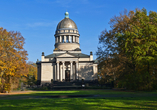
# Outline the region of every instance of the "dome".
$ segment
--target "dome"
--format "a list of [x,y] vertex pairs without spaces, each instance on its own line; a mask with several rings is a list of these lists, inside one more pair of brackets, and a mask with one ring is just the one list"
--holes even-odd
[[79,40],[79,36],[80,36],[76,25],[74,21],[69,18],[69,14],[67,11],[65,14],[65,18],[58,23],[55,33],[55,48],[59,49],[61,52],[62,50],[69,51],[69,50],[71,51],[78,50],[76,51],[81,51],[80,48]]
[[69,18],[69,13],[67,12],[65,12],[65,18],[58,23],[57,28],[56,30],[63,29],[61,28],[66,28],[77,29],[77,27],[74,21]]
[[57,29],[56,30],[64,28],[68,28],[77,29],[77,27],[74,21],[69,18],[65,18],[59,22],[57,26]]

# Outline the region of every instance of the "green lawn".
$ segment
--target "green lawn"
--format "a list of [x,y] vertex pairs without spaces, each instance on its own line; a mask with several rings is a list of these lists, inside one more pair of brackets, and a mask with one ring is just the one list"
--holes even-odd
[[[27,109],[32,110],[46,110],[44,109],[51,110],[98,110],[109,109],[107,110],[114,109],[120,109],[118,110],[127,109],[135,109],[139,110],[139,109],[143,110],[147,109],[149,110],[153,110],[157,109],[157,92],[123,92],[107,90],[76,90],[74,91],[36,91],[26,95],[16,95],[4,97],[0,97],[0,110],[23,110]],[[46,96],[57,95],[82,95],[85,94],[97,94],[106,95],[106,96],[110,95],[110,96],[114,95],[117,97],[113,97],[87,98],[39,98],[41,97],[34,99],[36,98],[30,97],[33,96],[41,96],[48,95]],[[22,96],[30,96],[29,99],[28,97],[24,99],[20,98]],[[121,96],[119,97],[116,96]],[[9,98],[11,99],[6,99]]]
[[157,96],[157,91],[155,92],[130,92],[122,91],[106,90],[92,90],[88,89],[90,90],[70,90],[64,91],[66,90],[62,91],[34,91],[30,92],[27,94],[23,94],[21,95],[31,96],[29,95],[38,96],[47,96],[62,95],[105,95],[110,94],[110,95],[114,94],[115,96],[115,94],[120,95],[141,95],[139,96],[144,95],[156,94]]

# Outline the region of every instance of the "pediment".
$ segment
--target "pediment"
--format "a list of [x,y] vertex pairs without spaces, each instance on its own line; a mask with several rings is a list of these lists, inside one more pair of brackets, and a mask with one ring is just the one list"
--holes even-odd
[[71,55],[67,53],[57,56],[60,57],[76,57],[73,55]]

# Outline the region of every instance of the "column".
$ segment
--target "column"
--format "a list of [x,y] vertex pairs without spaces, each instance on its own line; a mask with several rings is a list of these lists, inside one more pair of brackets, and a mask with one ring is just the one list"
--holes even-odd
[[75,36],[73,36],[73,42],[75,42]]
[[60,65],[60,81],[62,81],[62,74],[61,69],[62,71],[61,67],[62,69],[62,65]]
[[78,44],[79,42],[79,36],[78,38]]
[[57,41],[56,41],[58,44],[58,36],[56,37]]
[[70,79],[73,79],[72,75],[73,77],[73,68],[72,70],[73,66],[72,68],[73,64],[73,61],[70,61],[70,66],[71,64],[70,69]]
[[62,42],[62,36],[60,36],[60,42]]
[[57,79],[59,82],[59,61],[57,61]]
[[75,42],[77,42],[77,37],[75,35]]
[[76,37],[77,41],[78,44],[78,37]]
[[64,81],[65,81],[65,62],[62,62],[62,65],[63,69],[62,70],[64,71],[62,72]]
[[76,61],[76,78],[78,81],[78,61]]

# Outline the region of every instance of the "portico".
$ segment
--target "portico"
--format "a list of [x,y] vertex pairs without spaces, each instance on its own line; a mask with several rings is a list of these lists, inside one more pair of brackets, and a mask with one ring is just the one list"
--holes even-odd
[[57,72],[56,72],[54,80],[57,81],[62,81],[60,82],[67,81],[73,81],[78,79],[78,62],[76,58],[74,59],[70,59],[69,57],[69,60],[64,58],[57,58]]

